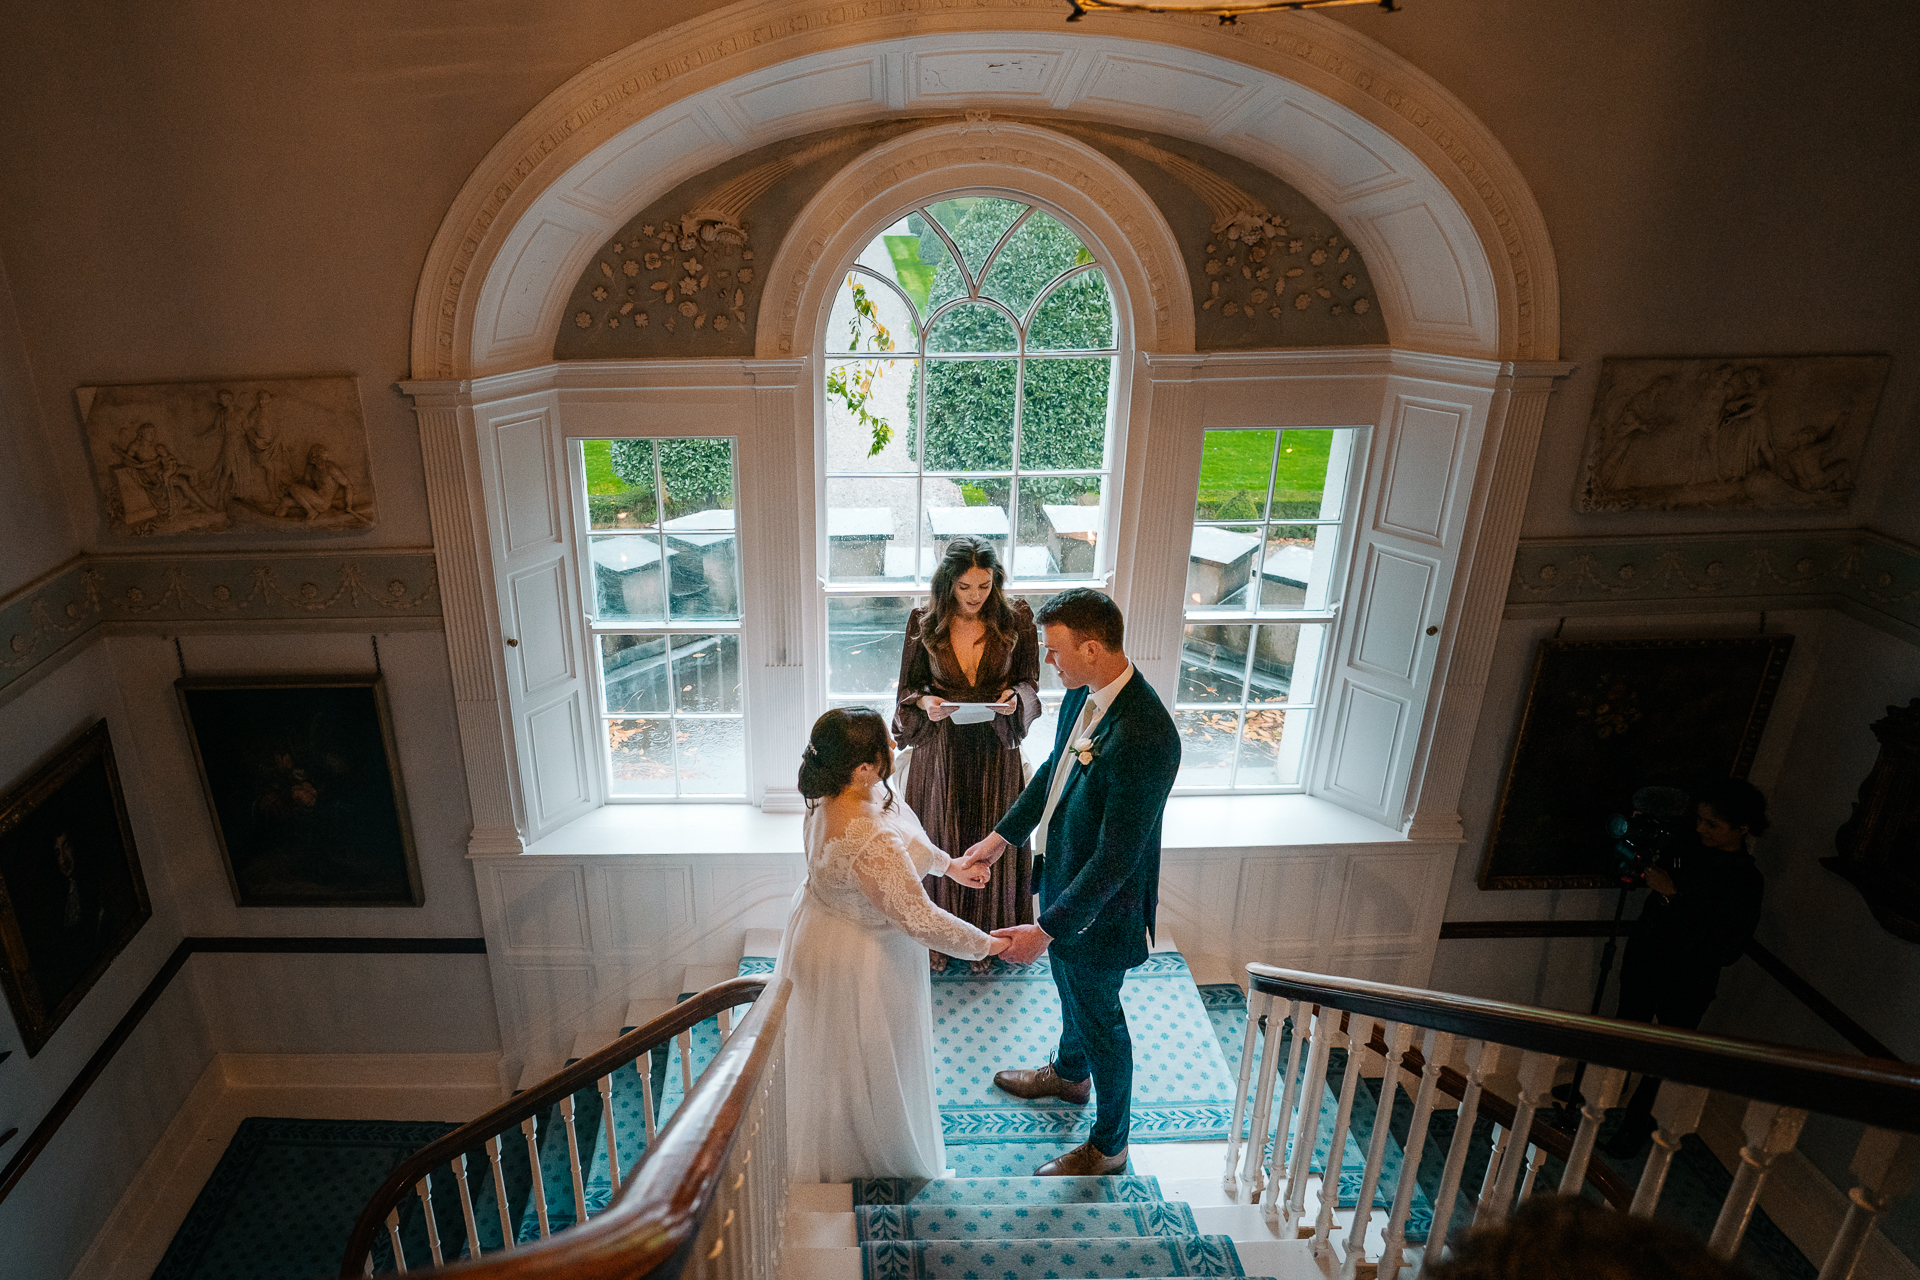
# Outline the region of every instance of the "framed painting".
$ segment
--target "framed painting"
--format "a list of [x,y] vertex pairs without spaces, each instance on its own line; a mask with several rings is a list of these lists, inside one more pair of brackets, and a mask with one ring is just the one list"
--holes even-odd
[[39,1051],[152,915],[106,724],[103,719],[58,752],[0,802],[0,954],[0,981],[30,1057]]
[[318,676],[265,679],[241,677],[186,678],[175,682],[235,902],[242,907],[350,907],[422,905],[423,893],[383,677],[375,676]]
[[1628,812],[1633,792],[1647,784],[1691,788],[1715,777],[1743,777],[1750,766],[1792,645],[1790,636],[1764,635],[1751,637],[1582,641],[1547,639],[1540,647],[1477,883],[1484,889],[1547,889],[1617,886],[1618,861],[1607,825],[1612,814]]

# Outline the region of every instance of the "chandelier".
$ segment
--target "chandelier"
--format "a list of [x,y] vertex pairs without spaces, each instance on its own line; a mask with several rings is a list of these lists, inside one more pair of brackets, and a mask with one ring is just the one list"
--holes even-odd
[[1277,11],[1292,11],[1354,5],[1370,5],[1389,12],[1399,11],[1397,0],[1069,0],[1072,11],[1066,21],[1073,22],[1092,12],[1129,12],[1191,14],[1209,14],[1217,17],[1222,24],[1232,24],[1243,14]]

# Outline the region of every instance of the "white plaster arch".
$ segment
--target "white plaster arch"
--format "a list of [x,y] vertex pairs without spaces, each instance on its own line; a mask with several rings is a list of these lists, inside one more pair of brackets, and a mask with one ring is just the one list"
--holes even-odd
[[904,210],[954,191],[991,189],[1053,206],[1100,246],[1114,294],[1122,349],[1190,351],[1195,341],[1190,282],[1173,235],[1153,201],[1117,164],[1087,145],[1045,128],[997,121],[992,127],[958,122],[935,125],[888,140],[851,161],[820,190],[799,215],[772,262],[760,308],[756,354],[766,359],[813,352],[840,282],[842,270],[881,228]]
[[544,100],[495,146],[457,196],[429,253],[416,297],[411,362],[416,379],[474,377],[547,363],[568,292],[591,253],[634,212],[681,180],[746,149],[830,125],[914,114],[958,116],[972,108],[1030,116],[1066,115],[1173,133],[1240,155],[1290,181],[1337,221],[1365,253],[1395,347],[1509,361],[1551,359],[1558,349],[1557,277],[1543,219],[1515,165],[1484,126],[1432,78],[1341,24],[1309,14],[1267,14],[1224,27],[1171,16],[1103,15],[1096,32],[1063,26],[1057,0],[744,0],[641,41],[583,71]]

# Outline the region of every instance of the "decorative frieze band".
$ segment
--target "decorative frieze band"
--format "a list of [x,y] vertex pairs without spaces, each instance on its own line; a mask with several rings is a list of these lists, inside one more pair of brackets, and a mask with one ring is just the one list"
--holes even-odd
[[1604,603],[1615,611],[1650,605],[1667,612],[1679,601],[1711,609],[1782,607],[1781,603],[1803,598],[1810,604],[1838,602],[1890,621],[1905,634],[1920,632],[1920,550],[1866,529],[1842,529],[1744,534],[1709,534],[1662,538],[1538,539],[1520,543],[1507,595],[1507,614],[1540,614],[1563,608],[1584,612]]
[[407,549],[344,553],[82,556],[0,603],[0,695],[102,625],[159,629],[178,625],[365,622],[370,630],[440,625],[441,605],[432,550]]

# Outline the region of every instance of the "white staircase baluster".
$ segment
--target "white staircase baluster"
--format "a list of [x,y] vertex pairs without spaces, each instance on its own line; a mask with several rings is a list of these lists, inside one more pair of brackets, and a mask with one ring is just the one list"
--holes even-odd
[[1771,1103],[1750,1101],[1742,1126],[1747,1140],[1740,1153],[1740,1165],[1709,1240],[1709,1249],[1722,1258],[1731,1258],[1740,1245],[1770,1167],[1777,1157],[1795,1146],[1808,1112]]
[[1512,1131],[1515,1136],[1508,1146],[1506,1157],[1501,1161],[1497,1177],[1489,1189],[1484,1191],[1475,1224],[1497,1224],[1504,1221],[1513,1203],[1524,1151],[1529,1147],[1533,1119],[1538,1108],[1548,1097],[1558,1059],[1556,1055],[1529,1051],[1522,1054]]
[[423,1177],[416,1183],[416,1192],[421,1202],[425,1221],[430,1254],[435,1266],[444,1265],[444,1259],[432,1202],[429,1177]]
[[677,1041],[680,1051],[681,1069],[683,1088],[682,1102],[692,1093],[694,1079],[691,1066],[692,1048],[691,1029],[683,1030],[678,1034]]
[[531,1190],[536,1210],[540,1236],[543,1240],[551,1234],[548,1209],[544,1186],[544,1178],[538,1153],[535,1119],[529,1115],[522,1123],[521,1128],[528,1152],[531,1174]]
[[397,1273],[404,1274],[407,1270],[399,1229],[400,1217],[397,1205],[389,1212],[386,1222]]
[[[501,1230],[503,1250],[515,1249],[517,1242],[517,1231],[509,1219],[508,1199],[505,1189],[501,1155],[501,1145],[499,1136],[487,1139],[486,1149],[491,1167],[492,1178],[496,1199],[496,1210]],[[475,1250],[477,1256],[477,1244]]]
[[718,1013],[718,1027],[722,1043],[729,1039],[731,1027],[731,1009],[723,1008]]
[[[1371,1129],[1367,1160],[1351,1224],[1344,1242],[1343,1257],[1343,1274],[1352,1275],[1360,1263],[1366,1260],[1366,1233],[1382,1168],[1401,1063],[1411,1034],[1411,1027],[1403,1023],[1389,1023],[1384,1026],[1383,1039],[1387,1047],[1381,1090]],[[1330,1152],[1329,1171],[1333,1170],[1333,1156]]]
[[481,1256],[477,1231],[477,1221],[468,1180],[467,1159],[465,1153],[457,1153],[449,1164],[459,1192],[466,1235],[465,1248],[467,1257],[476,1258]]
[[651,1074],[652,1051],[641,1055],[635,1064],[640,1078],[642,1094],[643,1111],[648,1149],[652,1146],[656,1134],[657,1118]]
[[1496,1070],[1502,1046],[1484,1041],[1469,1042],[1465,1057],[1465,1088],[1456,1116],[1455,1132],[1443,1168],[1442,1177],[1433,1202],[1433,1221],[1423,1253],[1419,1275],[1424,1276],[1430,1263],[1441,1258],[1471,1143],[1485,1077]]
[[1590,1070],[1582,1080],[1586,1086],[1580,1110],[1581,1118],[1558,1190],[1561,1195],[1578,1195],[1582,1188],[1599,1128],[1606,1111],[1617,1104],[1628,1073],[1623,1068],[1605,1068],[1596,1074]]
[[[1283,1021],[1297,1013],[1298,1002],[1292,1002],[1283,1008],[1276,1008],[1272,997],[1261,994],[1262,1004],[1255,1019],[1262,1027],[1262,1068],[1250,1126],[1241,1179],[1250,1201],[1257,1200],[1265,1184],[1264,1170],[1266,1138],[1275,1085],[1283,1068],[1277,1051],[1282,1035]],[[1298,1051],[1297,1037],[1294,1042],[1294,1052]],[[1282,1156],[1276,1153],[1276,1164]]]
[[622,1184],[620,1162],[617,1147],[615,1116],[612,1097],[612,1075],[600,1077],[597,1086],[602,1102],[603,1121],[612,1195],[618,1196]]
[[1512,1129],[1495,1124],[1492,1131],[1493,1147],[1484,1173],[1480,1190],[1475,1199],[1475,1210],[1472,1225],[1476,1227],[1493,1220],[1486,1216],[1488,1207],[1493,1201],[1494,1191],[1511,1145]]
[[1393,1203],[1389,1213],[1378,1274],[1392,1280],[1398,1273],[1405,1247],[1405,1225],[1411,1210],[1411,1201],[1444,1061],[1451,1053],[1453,1036],[1428,1028],[1422,1037],[1421,1050],[1424,1063],[1416,1093]]
[[584,1180],[580,1156],[575,1117],[575,1105],[573,1096],[569,1093],[561,1099],[560,1106],[567,1142],[568,1160],[576,1206],[575,1225],[583,1224],[587,1218],[584,1191]]
[[[1259,1019],[1254,1013],[1253,1002],[1249,1001],[1242,1054],[1234,1098],[1234,1105],[1223,1173],[1223,1189],[1230,1198],[1237,1198],[1238,1185],[1235,1170],[1240,1151],[1243,1123],[1248,1117],[1249,1090]],[[1264,1002],[1264,1007],[1271,1008],[1272,997],[1256,992],[1255,999]],[[1263,1078],[1272,1074],[1270,1062]]]
[[1370,1040],[1375,1024],[1372,1019],[1353,1014],[1349,1018],[1349,1031],[1336,1034],[1334,1047],[1345,1048],[1346,1061],[1333,1130],[1330,1139],[1330,1168],[1336,1170],[1330,1177],[1323,1176],[1311,1250],[1316,1259],[1333,1257],[1329,1234],[1332,1228],[1337,1201],[1337,1162],[1347,1140],[1353,1102],[1360,1078],[1360,1055],[1364,1050],[1355,1046],[1363,1045]]
[[[1286,1175],[1290,1157],[1297,1157],[1298,1152],[1289,1144],[1304,1066],[1303,1061],[1312,1037],[1307,1015],[1313,1006],[1304,1001],[1293,1001],[1290,1006],[1291,1038],[1280,1095],[1278,1114],[1272,1126],[1273,1153],[1268,1182],[1255,1181],[1248,1188],[1250,1198],[1260,1198],[1268,1193],[1272,1185]],[[1261,1160],[1264,1156],[1268,1128],[1266,1116],[1262,1113],[1258,1138]],[[1277,1041],[1277,1030],[1270,1021],[1267,1042],[1270,1054]],[[1256,1161],[1256,1176],[1261,1172]]]
[[1544,1156],[1536,1144],[1530,1143],[1526,1146],[1525,1161],[1525,1172],[1516,1199],[1516,1205],[1524,1205],[1532,1195],[1537,1176],[1544,1161]]
[[1867,1128],[1849,1166],[1858,1180],[1850,1194],[1848,1212],[1820,1270],[1818,1280],[1849,1280],[1877,1217],[1910,1189],[1920,1168],[1920,1136]]
[[1672,1160],[1685,1136],[1694,1132],[1702,1119],[1709,1092],[1705,1087],[1665,1080],[1660,1087],[1653,1110],[1658,1126],[1652,1136],[1652,1145],[1629,1211],[1633,1215],[1646,1217],[1654,1214]]
[[1275,1209],[1279,1179],[1265,1191],[1268,1198],[1267,1222],[1278,1225],[1283,1220],[1285,1233],[1291,1234],[1303,1211],[1312,1152],[1317,1142],[1321,1112],[1320,1098],[1324,1092],[1333,1029],[1337,1026],[1340,1011],[1323,1004],[1314,1018],[1312,1052],[1294,1127],[1297,1136],[1291,1146],[1295,1156],[1288,1163],[1287,1195],[1284,1209]]

